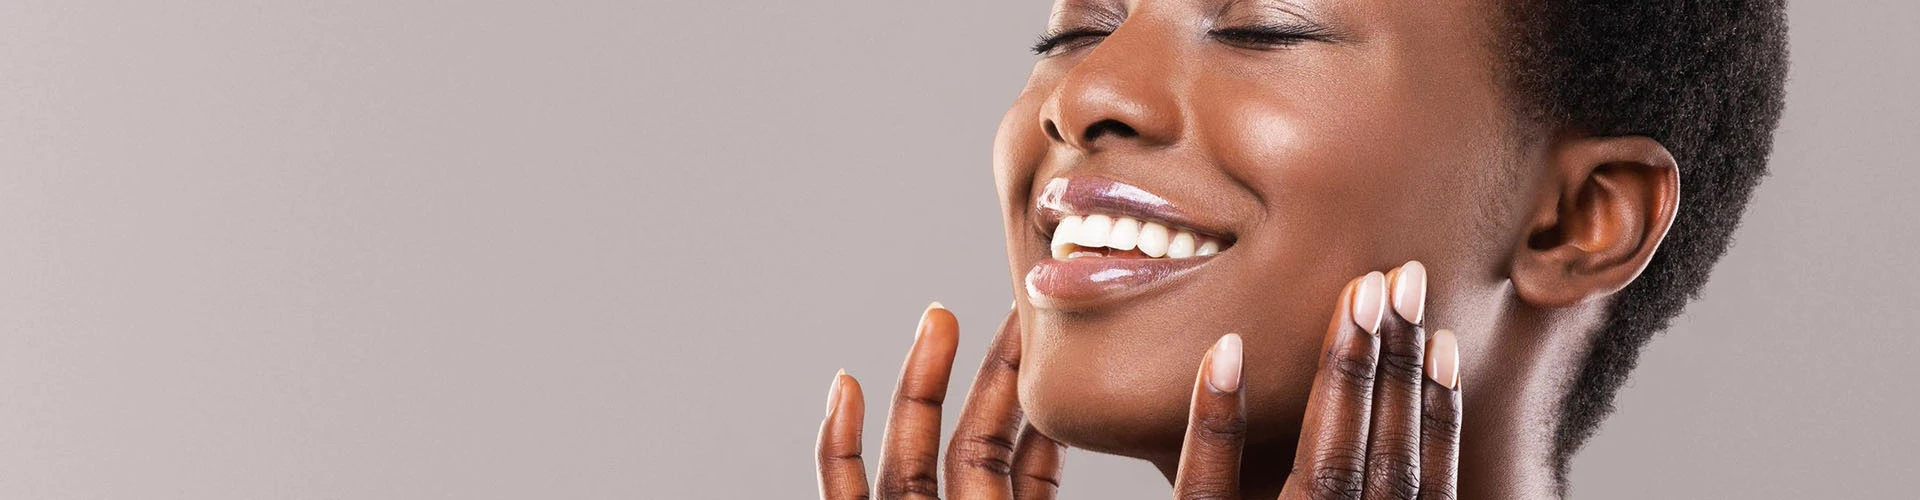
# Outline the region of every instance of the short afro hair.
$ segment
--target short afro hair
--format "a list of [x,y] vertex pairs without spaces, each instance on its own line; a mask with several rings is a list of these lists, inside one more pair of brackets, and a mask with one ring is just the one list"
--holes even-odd
[[1505,26],[1502,52],[1513,79],[1509,84],[1524,122],[1603,136],[1641,135],[1655,139],[1668,148],[1680,165],[1681,193],[1676,221],[1641,276],[1613,298],[1607,320],[1595,333],[1588,356],[1562,402],[1553,459],[1557,478],[1564,490],[1568,462],[1613,410],[1613,399],[1637,361],[1640,349],[1698,296],[1717,260],[1725,253],[1755,186],[1764,175],[1775,129],[1783,108],[1787,67],[1787,29],[1784,0],[1502,0]]

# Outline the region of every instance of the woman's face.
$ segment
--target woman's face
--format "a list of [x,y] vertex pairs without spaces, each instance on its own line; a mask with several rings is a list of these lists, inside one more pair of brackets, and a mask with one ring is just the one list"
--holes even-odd
[[1493,321],[1503,281],[1502,263],[1523,238],[1518,186],[1531,180],[1512,166],[1522,163],[1494,54],[1496,6],[1484,0],[1410,2],[1382,0],[1062,0],[1048,22],[1049,33],[1073,33],[1040,57],[1024,90],[1000,124],[995,147],[995,174],[1004,209],[1010,262],[1025,337],[1020,394],[1030,419],[1041,431],[1073,446],[1146,458],[1178,449],[1188,399],[1202,353],[1225,332],[1244,335],[1249,409],[1256,443],[1292,440],[1338,291],[1352,277],[1420,259],[1432,274],[1426,324],[1470,332]]

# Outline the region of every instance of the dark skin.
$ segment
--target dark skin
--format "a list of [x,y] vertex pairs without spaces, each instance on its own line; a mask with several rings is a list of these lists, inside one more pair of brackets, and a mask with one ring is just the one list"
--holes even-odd
[[[1176,499],[1252,498],[1307,499],[1372,498],[1456,498],[1461,403],[1453,334],[1441,330],[1430,343],[1420,324],[1421,286],[1395,286],[1409,278],[1405,266],[1384,276],[1375,272],[1347,283],[1319,354],[1322,360],[1299,440],[1305,444],[1291,462],[1272,468],[1241,461],[1249,432],[1241,340],[1236,334],[1223,337],[1203,356],[1193,386],[1180,456],[1170,477]],[[1020,323],[1015,316],[1005,321],[976,377],[960,422],[945,453],[945,484],[940,484],[940,417],[958,339],[958,324],[951,312],[936,306],[925,312],[894,394],[877,481],[868,484],[861,445],[864,399],[858,381],[843,373],[835,376],[817,447],[821,497],[827,500],[940,498],[993,499],[1053,499],[1060,483],[1062,445],[1022,422],[1016,387],[1021,363]],[[1282,478],[1265,492],[1261,479]]]
[[[1020,355],[1015,419],[1052,442],[1145,459],[1179,485],[1197,404],[1194,368],[1225,332],[1244,338],[1242,389],[1247,418],[1235,487],[1244,498],[1276,498],[1302,476],[1287,466],[1316,449],[1312,432],[1327,424],[1314,404],[1331,400],[1323,345],[1334,345],[1344,287],[1356,275],[1417,259],[1429,271],[1424,323],[1459,331],[1459,380],[1474,381],[1459,440],[1459,498],[1541,498],[1555,495],[1550,459],[1557,405],[1613,295],[1639,276],[1672,223],[1679,192],[1678,164],[1660,143],[1644,137],[1609,137],[1516,118],[1504,83],[1496,0],[1392,1],[1075,0],[1056,3],[1049,32],[1084,34],[1059,41],[1036,64],[1027,86],[999,125],[994,166],[1003,209],[1015,295]],[[1035,199],[1051,179],[1097,176],[1140,186],[1179,205],[1198,224],[1230,238],[1232,245],[1192,272],[1123,301],[1063,305],[1040,300],[1021,284],[1029,269],[1048,260],[1049,224],[1035,212]],[[1349,437],[1380,415],[1372,411],[1342,413]]]

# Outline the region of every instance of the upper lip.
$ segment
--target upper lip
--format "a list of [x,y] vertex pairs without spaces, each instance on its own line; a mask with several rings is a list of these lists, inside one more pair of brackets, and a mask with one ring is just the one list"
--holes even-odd
[[1173,203],[1155,193],[1131,184],[1099,176],[1054,177],[1045,186],[1035,201],[1033,218],[1038,229],[1043,235],[1050,236],[1066,216],[1099,214],[1137,219],[1146,222],[1154,222],[1216,239],[1229,246],[1233,241],[1233,235],[1223,229],[1209,226],[1189,216]]

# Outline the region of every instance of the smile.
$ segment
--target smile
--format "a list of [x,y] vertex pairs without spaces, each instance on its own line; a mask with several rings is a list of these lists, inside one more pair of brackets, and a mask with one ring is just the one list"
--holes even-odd
[[1141,296],[1179,278],[1222,255],[1233,245],[1232,235],[1201,225],[1166,199],[1134,185],[1100,177],[1052,178],[1035,201],[1034,219],[1042,235],[1048,242],[1048,255],[1027,272],[1026,285],[1031,301],[1040,308],[1083,310]]
[[1175,229],[1156,222],[1142,222],[1132,218],[1095,214],[1084,216],[1075,215],[1065,217],[1056,227],[1050,246],[1052,258],[1060,260],[1093,257],[1165,258],[1179,259],[1210,256],[1219,253],[1221,245],[1218,240],[1183,229]]

